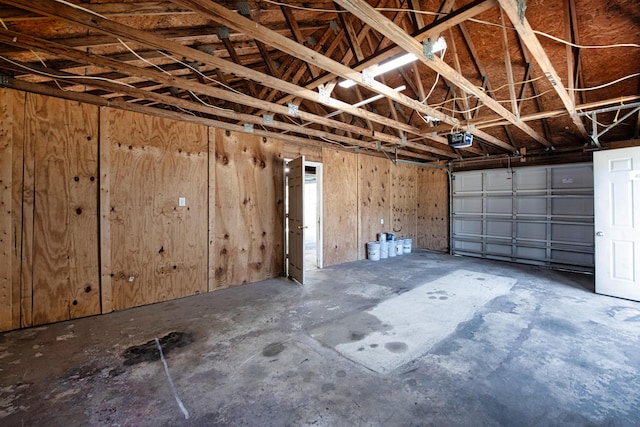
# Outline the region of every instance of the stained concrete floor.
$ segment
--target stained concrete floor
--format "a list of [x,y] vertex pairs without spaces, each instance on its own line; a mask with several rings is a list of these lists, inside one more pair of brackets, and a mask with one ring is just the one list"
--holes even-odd
[[[207,294],[101,316],[0,334],[0,426],[70,426],[79,425],[114,426],[488,426],[508,425],[519,426],[628,426],[640,424],[640,303],[593,294],[593,277],[537,268],[420,251],[378,262],[360,261],[308,272],[308,284],[302,287],[284,279],[270,280]],[[384,355],[382,348],[397,355],[412,354],[377,367],[376,354]],[[439,326],[429,329],[428,313],[442,313],[432,320]],[[167,372],[157,352],[156,337],[164,353]],[[355,361],[359,349],[368,356]],[[419,324],[414,335],[406,330]],[[384,339],[396,344],[382,346]]]

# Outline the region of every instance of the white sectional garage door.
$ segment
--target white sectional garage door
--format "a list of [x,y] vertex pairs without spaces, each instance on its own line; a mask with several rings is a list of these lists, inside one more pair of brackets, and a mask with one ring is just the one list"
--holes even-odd
[[591,164],[516,168],[512,170],[502,169],[453,173],[452,193],[452,236],[451,247],[454,254],[502,260],[589,272],[594,271],[594,245],[593,168]]

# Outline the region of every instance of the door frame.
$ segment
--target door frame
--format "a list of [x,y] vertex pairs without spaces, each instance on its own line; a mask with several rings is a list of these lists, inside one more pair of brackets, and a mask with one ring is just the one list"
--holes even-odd
[[318,270],[319,269],[323,268],[323,204],[323,190],[322,192],[323,185],[322,172],[323,174],[322,163],[309,161],[305,161],[305,166],[311,166],[316,168],[316,174],[317,214],[317,224],[316,239],[317,261]]

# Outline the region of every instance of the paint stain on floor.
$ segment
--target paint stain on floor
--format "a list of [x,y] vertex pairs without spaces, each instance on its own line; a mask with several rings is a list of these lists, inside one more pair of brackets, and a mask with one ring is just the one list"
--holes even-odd
[[[126,349],[121,356],[125,359],[123,363],[126,366],[132,366],[144,362],[148,362],[160,360],[160,355],[155,338],[141,345],[133,346]],[[190,344],[194,341],[193,334],[184,332],[172,332],[158,340],[165,356],[170,353],[173,349],[184,347]]]

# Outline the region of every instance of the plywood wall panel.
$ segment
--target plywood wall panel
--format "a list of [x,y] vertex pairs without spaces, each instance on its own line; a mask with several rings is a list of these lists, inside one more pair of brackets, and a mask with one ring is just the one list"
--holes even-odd
[[216,162],[215,153],[216,151],[215,132],[207,131],[208,148],[208,225],[207,235],[208,241],[208,245],[207,249],[208,253],[207,290],[209,292],[215,290],[216,251],[215,250],[216,241],[215,228],[216,200],[216,176],[215,172]]
[[[366,242],[377,239],[377,233],[388,231],[391,227],[390,218],[390,167],[391,163],[388,159],[375,157],[362,154],[358,154],[358,193],[359,223],[358,246],[359,259],[366,259]],[[380,224],[382,219],[385,224]]]
[[417,205],[416,201],[417,181],[417,167],[405,164],[398,164],[390,166],[391,178],[390,190],[391,194],[391,207],[392,229],[396,236],[411,238],[414,240],[417,238]]
[[[104,300],[109,299],[113,310],[173,299],[207,291],[208,163],[208,141],[207,130],[204,126],[107,108],[102,110],[102,137],[109,148],[108,198],[103,196],[103,203],[109,202],[109,225],[101,227],[110,236],[111,270],[110,295],[105,295]],[[184,198],[186,206],[179,206],[179,198]]]
[[283,273],[282,251],[283,247],[283,143],[279,141],[242,133],[235,133],[212,128],[210,137],[216,143],[215,160],[216,209],[215,216],[215,288],[219,289],[279,276]]
[[283,149],[283,157],[287,159],[294,159],[299,157],[304,156],[306,161],[317,162],[322,163],[322,158],[323,148],[314,146],[304,147],[297,145],[285,142]]
[[417,247],[437,251],[448,252],[449,248],[449,221],[448,202],[449,198],[448,177],[446,171],[432,168],[420,167],[417,170],[417,181],[418,185],[417,194]]
[[34,187],[32,245],[32,265],[33,269],[32,286],[32,324],[42,324],[100,313],[100,302],[98,248],[97,182],[98,162],[98,108],[94,106],[37,95],[28,94],[26,100],[26,134],[29,158],[25,160],[33,165],[33,180],[28,183]]
[[323,168],[323,266],[329,266],[357,260],[358,256],[358,154],[327,148],[322,149]]
[[22,202],[23,133],[24,123],[24,106],[25,94],[17,91],[6,89],[0,89],[0,332],[20,327],[20,267],[21,245]]

